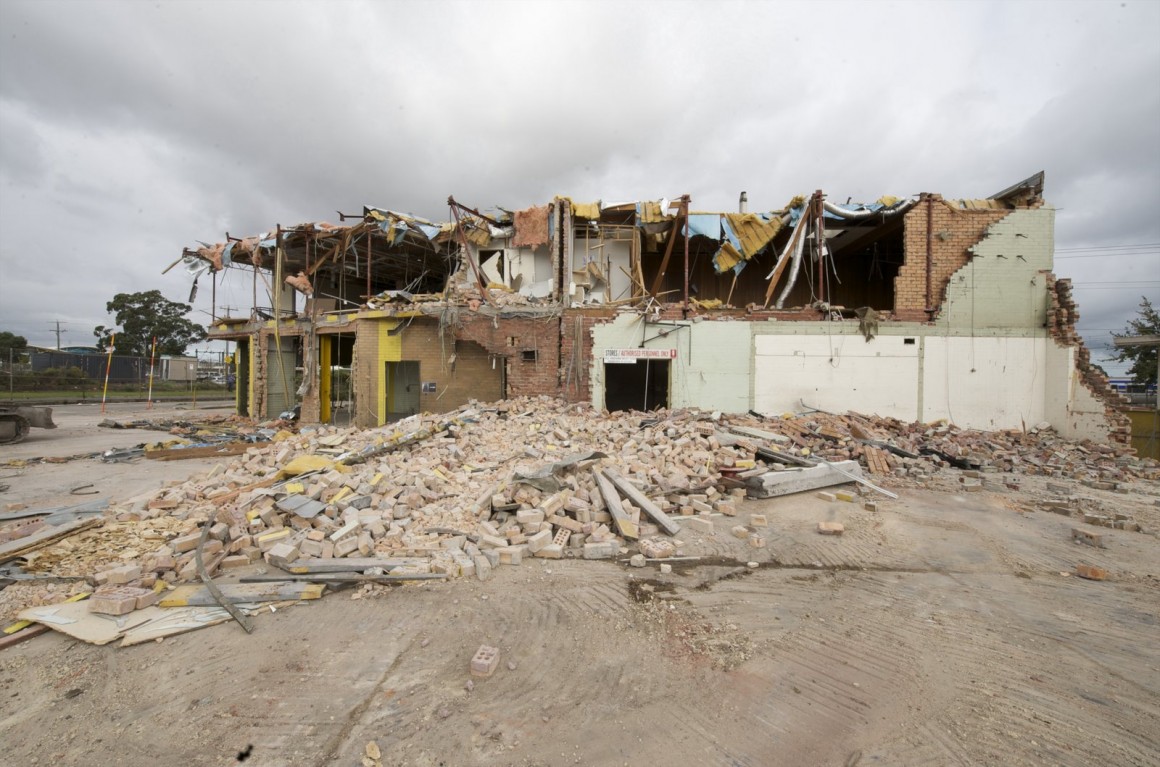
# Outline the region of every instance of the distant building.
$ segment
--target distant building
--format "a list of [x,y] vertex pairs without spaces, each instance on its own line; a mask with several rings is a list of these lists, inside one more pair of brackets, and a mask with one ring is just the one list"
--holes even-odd
[[[89,379],[104,380],[107,368],[110,381],[125,382],[144,382],[149,378],[150,358],[121,356],[115,355],[111,357],[106,353],[87,353],[73,351],[37,348],[30,352],[30,362],[33,372],[39,372],[50,369],[79,368]],[[156,361],[154,372],[155,380],[189,381],[193,379],[197,360],[191,357],[161,355]],[[84,347],[71,347],[78,350]]]

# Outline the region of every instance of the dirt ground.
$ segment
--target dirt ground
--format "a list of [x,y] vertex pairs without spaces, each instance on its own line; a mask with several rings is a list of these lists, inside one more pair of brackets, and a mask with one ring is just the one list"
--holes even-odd
[[[716,534],[683,533],[687,552],[702,558],[675,564],[672,574],[610,562],[532,560],[519,567],[497,567],[494,578],[341,592],[259,617],[252,636],[232,622],[129,649],[89,646],[53,632],[0,652],[0,763],[26,765],[359,765],[373,740],[387,765],[636,765],[643,759],[671,765],[1158,765],[1160,760],[1160,511],[1157,484],[1137,483],[1125,495],[1069,483],[1089,508],[1132,512],[1145,533],[1102,529],[1108,548],[1093,549],[1070,542],[1070,530],[1082,521],[1031,508],[1046,492],[1043,478],[1026,477],[1021,488],[957,494],[954,470],[921,486],[896,487],[902,498],[881,501],[877,512],[808,495],[743,503],[738,519],[718,518]],[[104,463],[82,459],[15,470],[0,467],[1,503],[57,505],[104,497],[120,499],[210,468],[214,461]],[[0,459],[77,454],[159,439],[155,433],[98,429],[99,414],[80,406],[55,411],[62,428],[0,451]],[[729,534],[753,512],[768,515],[767,548],[757,550]],[[471,680],[468,661],[481,643],[500,648],[500,666],[492,678]],[[1068,575],[1079,562],[1107,568],[1110,579],[1099,583]],[[842,537],[819,536],[817,521],[845,523]],[[78,499],[68,489],[89,482],[102,494]],[[126,404],[113,418],[137,417]]]

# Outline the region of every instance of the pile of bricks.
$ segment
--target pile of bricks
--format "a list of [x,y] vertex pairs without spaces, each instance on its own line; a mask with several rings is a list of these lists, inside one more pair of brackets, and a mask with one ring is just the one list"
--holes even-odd
[[[547,398],[521,398],[489,406],[466,407],[447,415],[415,417],[374,431],[315,426],[260,446],[202,476],[113,510],[116,525],[133,528],[135,550],[143,540],[156,543],[125,564],[125,553],[104,539],[104,562],[118,567],[97,567],[96,584],[150,588],[160,581],[175,583],[196,579],[195,554],[205,521],[211,524],[201,552],[210,574],[264,560],[281,568],[316,560],[376,559],[389,561],[391,575],[430,573],[485,578],[496,565],[517,565],[529,558],[613,558],[635,545],[661,556],[676,554],[678,547],[657,545],[679,528],[641,513],[650,507],[677,515],[737,514],[737,498],[720,491],[720,466],[752,465],[752,445],[724,445],[697,426],[710,416],[693,411],[604,414],[585,406]],[[606,473],[627,485],[610,493],[599,486]],[[43,560],[67,571],[67,556],[47,551]],[[286,477],[286,469],[305,457],[307,471]],[[95,553],[86,550],[84,563],[93,567]],[[130,579],[121,571],[136,568]]]
[[[775,418],[684,410],[643,413],[602,413],[584,405],[538,396],[485,405],[474,403],[449,414],[416,416],[386,427],[368,430],[305,425],[297,435],[286,432],[206,474],[112,509],[105,526],[39,552],[28,569],[87,575],[108,594],[109,610],[125,609],[131,595],[148,603],[149,595],[120,589],[156,590],[198,577],[194,551],[200,546],[205,567],[212,574],[261,562],[288,569],[325,563],[399,576],[487,578],[496,566],[517,566],[532,558],[616,559],[635,548],[648,559],[682,555],[678,534],[713,534],[715,516],[735,517],[744,492],[737,478],[783,468],[770,455],[801,460],[860,460],[882,484],[945,467],[948,459],[968,463],[980,487],[986,472],[1047,474],[1107,483],[1134,476],[1157,476],[1156,462],[1141,461],[1119,447],[1063,441],[1048,428],[986,433],[864,415],[815,413]],[[732,533],[758,549],[766,544],[757,516],[747,525],[735,525]]]
[[730,425],[755,427],[784,437],[778,449],[793,452],[806,459],[821,458],[830,461],[859,460],[872,475],[923,478],[949,466],[985,473],[1050,476],[1087,481],[1115,482],[1120,480],[1160,478],[1160,465],[1154,459],[1138,458],[1130,447],[1063,439],[1045,422],[1024,430],[979,431],[959,428],[947,423],[906,423],[893,418],[852,413],[841,415],[817,412],[809,414],[776,418],[728,417]]

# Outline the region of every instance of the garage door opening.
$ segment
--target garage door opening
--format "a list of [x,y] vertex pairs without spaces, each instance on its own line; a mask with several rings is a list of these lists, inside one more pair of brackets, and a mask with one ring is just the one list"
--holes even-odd
[[630,363],[605,363],[605,406],[608,411],[639,410],[647,411],[669,406],[669,389],[670,361],[657,359],[639,359]]

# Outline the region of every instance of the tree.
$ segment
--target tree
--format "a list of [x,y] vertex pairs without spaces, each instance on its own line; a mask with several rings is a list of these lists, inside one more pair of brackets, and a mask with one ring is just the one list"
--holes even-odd
[[[1136,384],[1147,385],[1157,383],[1157,355],[1160,350],[1156,347],[1135,346],[1117,348],[1111,359],[1122,362],[1131,362],[1128,372]],[[1138,318],[1129,321],[1122,334],[1112,334],[1117,338],[1160,335],[1160,314],[1147,297],[1142,297],[1138,312]]]
[[9,358],[10,350],[14,359],[18,359],[24,352],[27,349],[28,343],[26,338],[7,331],[0,331],[0,361],[7,362]]
[[157,290],[129,294],[119,293],[105,305],[110,314],[115,313],[117,327],[97,326],[94,331],[100,349],[105,350],[110,346],[112,334],[116,334],[114,345],[117,355],[149,357],[153,337],[157,339],[158,354],[183,355],[190,344],[207,338],[205,327],[183,317],[193,309],[189,304],[169,301]]

